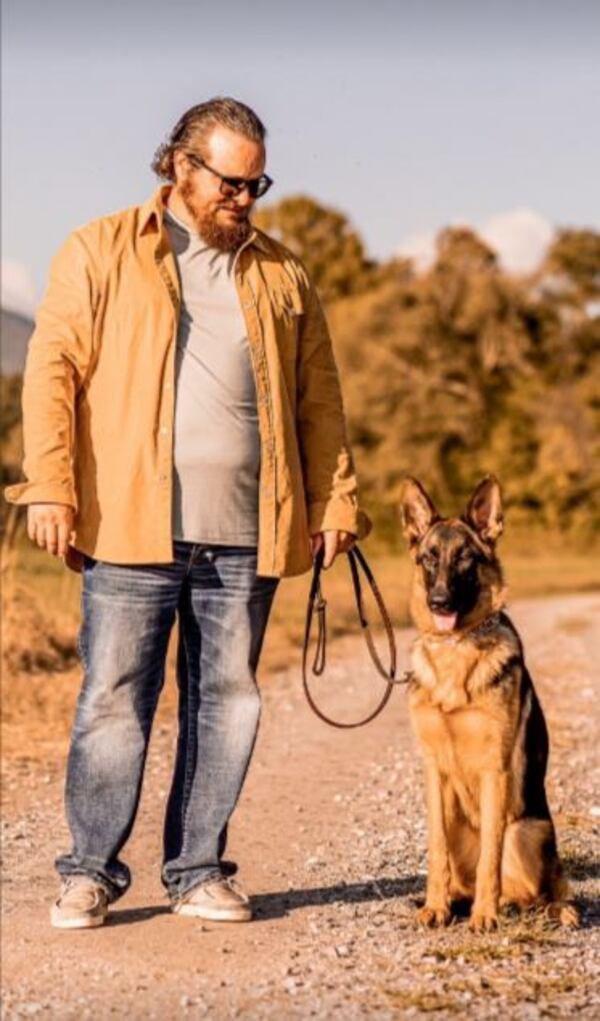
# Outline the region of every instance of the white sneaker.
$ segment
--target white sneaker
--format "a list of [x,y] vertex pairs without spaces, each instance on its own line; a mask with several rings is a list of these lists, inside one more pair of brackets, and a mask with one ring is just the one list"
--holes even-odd
[[59,897],[51,909],[51,925],[56,928],[67,929],[98,927],[104,923],[108,912],[108,896],[104,887],[92,878],[82,875],[74,875],[66,878],[62,885]]
[[194,888],[182,898],[174,903],[172,911],[181,915],[197,917],[207,920],[216,921],[246,922],[251,920],[252,912],[248,896],[241,890],[232,878],[219,877]]

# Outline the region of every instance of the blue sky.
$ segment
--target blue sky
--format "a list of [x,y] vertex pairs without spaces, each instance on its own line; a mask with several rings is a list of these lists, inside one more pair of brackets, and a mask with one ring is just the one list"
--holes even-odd
[[157,184],[148,166],[153,152],[185,108],[214,94],[230,94],[252,104],[269,128],[268,170],[277,182],[268,200],[303,191],[348,213],[374,257],[390,256],[408,238],[428,237],[445,224],[461,220],[479,225],[516,208],[534,213],[542,224],[600,226],[600,133],[597,126],[600,103],[600,4],[591,0],[505,0],[496,3],[470,0],[347,0],[307,0],[302,4],[268,0],[229,0],[225,3],[140,0],[3,0],[2,159],[2,259],[30,279],[33,296],[40,297],[52,252],[72,228],[97,216],[143,200]]

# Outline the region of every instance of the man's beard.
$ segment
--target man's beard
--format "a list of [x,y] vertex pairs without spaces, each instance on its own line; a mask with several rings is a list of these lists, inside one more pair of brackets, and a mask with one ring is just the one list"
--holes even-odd
[[179,192],[188,212],[193,219],[199,234],[209,247],[212,247],[224,252],[235,251],[249,236],[252,230],[252,226],[247,216],[227,227],[218,223],[214,212],[202,211],[198,209],[193,199],[193,187],[188,178],[180,185]]

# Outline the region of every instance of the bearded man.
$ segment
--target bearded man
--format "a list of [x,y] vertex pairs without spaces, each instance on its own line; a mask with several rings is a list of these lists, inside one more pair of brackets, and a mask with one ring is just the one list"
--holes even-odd
[[119,856],[134,824],[153,716],[163,683],[169,634],[178,619],[179,732],[175,768],[165,816],[162,879],[176,913],[214,920],[245,921],[251,917],[249,898],[231,878],[235,866],[223,860],[228,823],[239,796],[255,742],[260,705],[255,673],[278,579],[305,572],[322,546],[325,567],[369,531],[370,521],[358,507],[354,468],[347,441],[339,380],[325,320],[315,289],[298,257],[250,224],[249,211],[273,183],[265,173],[265,128],[251,108],[230,98],[216,98],[188,109],[156,154],[152,167],[166,181],[146,203],[94,221],[74,231],[56,255],[28,351],[23,394],[26,481],[5,490],[8,501],[28,505],[28,535],[34,542],[82,573],[81,621],[78,642],[84,673],[69,751],[65,802],[73,849],[56,860],[63,887],[50,915],[56,928],[85,928],[103,924],[109,906],[129,888],[132,874]]

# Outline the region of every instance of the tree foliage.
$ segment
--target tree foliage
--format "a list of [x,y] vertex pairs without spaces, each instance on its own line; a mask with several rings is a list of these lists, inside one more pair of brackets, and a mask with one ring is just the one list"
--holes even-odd
[[583,297],[595,298],[600,296],[600,234],[591,230],[565,230],[560,231],[547,256],[547,265],[549,269],[565,275],[579,290]]
[[[594,248],[586,231],[579,256],[573,236],[560,270],[567,278],[568,303],[563,289],[545,288],[547,277],[557,266],[546,264],[533,278],[512,278],[501,271],[494,253],[470,230],[451,228],[439,234],[436,261],[428,273],[419,276],[405,272],[389,277],[368,295],[339,301],[328,310],[343,375],[347,415],[364,497],[382,530],[397,531],[396,507],[401,479],[407,474],[418,475],[444,507],[458,507],[478,479],[486,472],[495,472],[502,481],[513,525],[538,526],[584,536],[600,526],[600,468],[599,417],[600,317],[593,317],[586,311],[590,277],[588,252]],[[581,286],[583,264],[586,286]]]
[[329,300],[355,293],[365,288],[370,281],[372,266],[366,258],[362,240],[344,215],[336,210],[321,205],[311,198],[304,196],[287,197],[277,205],[261,209],[253,218],[256,225],[284,244],[302,259],[324,300]]

